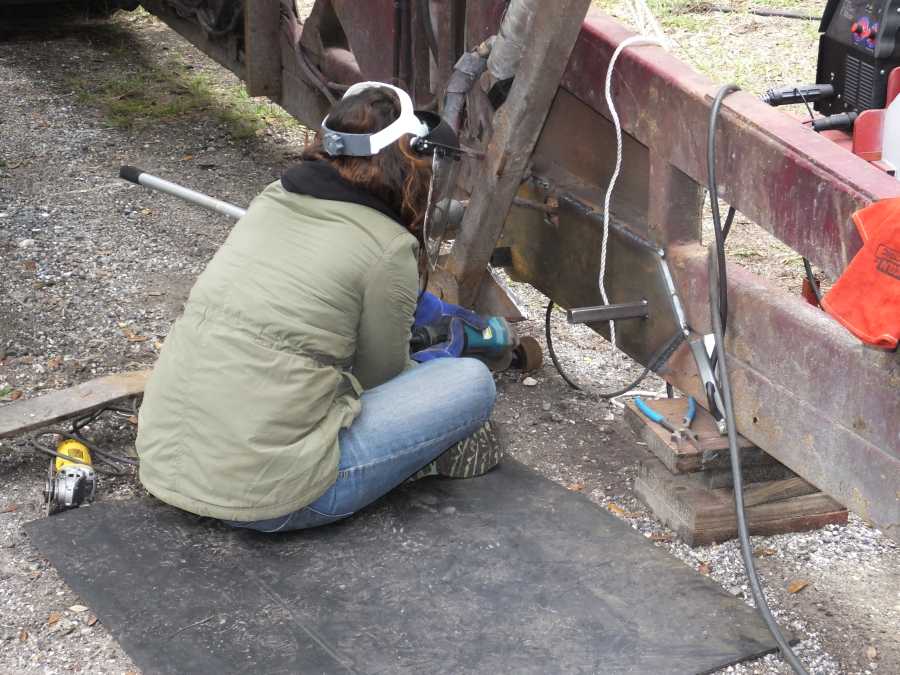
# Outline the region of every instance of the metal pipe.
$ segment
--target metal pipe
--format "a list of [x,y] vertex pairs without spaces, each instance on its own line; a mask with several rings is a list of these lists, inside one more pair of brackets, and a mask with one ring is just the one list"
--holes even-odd
[[220,200],[145,172],[135,167],[126,165],[120,168],[119,176],[124,179],[137,184],[166,193],[207,209],[236,219],[243,217],[247,213],[245,209],[231,203]]
[[640,301],[634,302],[575,308],[567,310],[567,319],[570,324],[576,324],[600,322],[607,322],[611,320],[636,319],[645,319],[649,317],[648,302],[645,298]]

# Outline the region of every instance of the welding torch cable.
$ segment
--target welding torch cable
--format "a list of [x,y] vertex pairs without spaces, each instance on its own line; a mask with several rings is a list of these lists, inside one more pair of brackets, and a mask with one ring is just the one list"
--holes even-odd
[[[612,98],[612,75],[617,61],[623,50],[631,46],[646,45],[651,45],[665,48],[666,46],[660,39],[641,35],[634,35],[623,40],[616,48],[612,55],[607,70],[604,90],[605,98],[615,130],[616,140],[616,158],[614,170],[609,182],[604,199],[603,214],[603,224],[598,281],[601,297],[604,304],[609,305],[610,303],[605,284],[605,278],[610,226],[610,207],[612,194],[620,173],[623,159],[623,141],[621,123]],[[615,321],[609,320],[610,343],[616,348],[616,340]]]
[[710,112],[707,152],[708,185],[712,209],[715,240],[709,256],[709,302],[719,374],[718,382],[724,409],[722,413],[726,421],[740,548],[752,595],[759,613],[776,642],[783,657],[797,675],[809,675],[788,643],[769,607],[756,570],[747,522],[743,492],[743,479],[730,379],[727,365],[724,341],[727,313],[727,278],[725,274],[725,257],[723,228],[721,227],[716,178],[716,133],[721,105],[724,98],[739,88],[733,84],[726,84],[719,88]]
[[565,382],[573,389],[597,396],[598,398],[611,401],[626,395],[635,394],[635,390],[648,375],[666,361],[685,338],[683,333],[679,331],[671,338],[660,346],[648,359],[647,364],[642,371],[632,382],[612,392],[595,392],[586,389],[573,380],[566,372],[562,366],[555,351],[553,343],[551,324],[552,311],[556,305],[551,299],[548,303],[545,315],[545,336],[548,352],[556,370]]

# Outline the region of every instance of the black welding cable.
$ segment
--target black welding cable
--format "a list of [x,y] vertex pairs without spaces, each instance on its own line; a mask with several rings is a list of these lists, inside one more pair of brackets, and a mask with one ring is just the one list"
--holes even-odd
[[418,14],[421,20],[429,50],[436,64],[439,59],[439,47],[433,26],[430,5],[432,0],[419,0]]
[[[719,89],[714,100],[711,108],[707,147],[708,186],[716,245],[718,273],[721,280],[719,302],[721,310],[722,325],[724,330],[727,324],[727,282],[724,243],[725,236],[722,229],[718,200],[716,173],[716,141],[715,136],[722,102],[726,96],[738,90],[738,86],[734,84],[726,84]],[[727,227],[730,231],[730,220]],[[733,216],[730,209],[729,216]]]
[[[42,436],[54,434],[66,437],[72,437],[71,432],[61,429],[50,428],[26,434],[24,438],[30,446],[39,451],[52,457],[64,459],[77,464],[89,464],[76,458],[66,455],[61,454],[55,450],[38,440]],[[124,475],[126,473],[123,468],[111,461],[99,455],[97,459],[113,468],[108,469],[94,462],[91,466],[99,473],[116,476]]]
[[807,258],[803,257],[803,263],[807,280],[814,294],[819,306],[821,306],[823,296],[813,273],[810,262]]
[[611,399],[621,396],[638,387],[651,371],[667,360],[684,339],[684,334],[680,330],[669,340],[662,345],[656,352],[651,355],[639,376],[633,381],[620,389],[610,392],[594,392],[586,390],[568,376],[557,357],[553,343],[551,325],[551,318],[554,307],[554,301],[549,300],[545,316],[545,336],[548,352],[556,370],[565,382],[572,388],[576,390],[594,394],[603,399]]
[[718,363],[719,383],[727,428],[740,546],[746,572],[756,606],[785,659],[797,675],[809,675],[789,645],[769,608],[756,571],[746,518],[743,495],[743,482],[729,374],[726,362],[724,339],[727,313],[727,278],[725,272],[725,256],[723,232],[721,228],[716,178],[715,135],[719,111],[723,98],[739,88],[733,84],[726,84],[719,89],[711,109],[707,153],[710,202],[712,206],[715,239],[709,260],[709,292],[710,312],[715,338],[715,355]]
[[710,263],[709,275],[710,279],[709,299],[710,303],[710,312],[719,364],[719,382],[724,408],[724,416],[726,421],[740,545],[744,565],[756,606],[786,661],[798,675],[809,675],[788,643],[770,609],[761,586],[755,566],[746,517],[743,494],[743,482],[738,445],[729,372],[726,362],[723,328],[718,300],[720,289],[715,267]]

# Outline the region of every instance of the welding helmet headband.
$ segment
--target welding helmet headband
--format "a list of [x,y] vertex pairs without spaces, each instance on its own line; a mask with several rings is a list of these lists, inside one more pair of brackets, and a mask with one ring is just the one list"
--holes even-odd
[[369,88],[386,88],[392,90],[399,99],[401,109],[398,118],[386,127],[374,133],[350,133],[333,130],[328,127],[328,116],[322,121],[323,137],[323,147],[326,153],[332,156],[344,156],[363,157],[376,155],[383,149],[408,134],[418,137],[427,136],[429,127],[417,117],[410,96],[401,89],[389,84],[368,81],[355,84],[348,88],[342,99],[358,94]]
[[399,99],[401,108],[399,117],[386,127],[374,133],[353,133],[337,131],[328,127],[328,115],[322,122],[323,137],[322,142],[325,152],[331,156],[342,156],[365,157],[375,155],[407,134],[414,136],[409,146],[419,154],[433,154],[436,148],[430,141],[438,143],[440,147],[456,148],[458,144],[457,137],[450,126],[435,113],[424,111],[415,111],[410,97],[404,90],[386,83],[368,81],[355,84],[348,88],[342,99],[358,94],[368,88],[386,88],[392,90]]

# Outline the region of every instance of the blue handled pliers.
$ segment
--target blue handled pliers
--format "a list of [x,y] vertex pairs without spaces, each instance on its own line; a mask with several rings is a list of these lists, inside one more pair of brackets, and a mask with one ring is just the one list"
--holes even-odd
[[696,415],[696,400],[692,397],[688,397],[688,408],[680,427],[675,427],[666,417],[655,410],[640,397],[635,397],[635,404],[642,413],[652,421],[658,424],[671,433],[671,438],[680,446],[687,440],[699,453],[703,451],[698,438],[690,427]]

